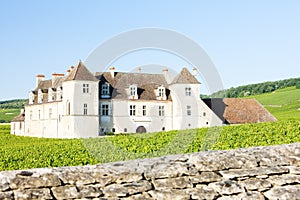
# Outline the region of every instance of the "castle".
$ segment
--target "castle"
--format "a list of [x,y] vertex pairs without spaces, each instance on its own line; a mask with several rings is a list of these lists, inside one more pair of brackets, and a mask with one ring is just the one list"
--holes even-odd
[[114,67],[110,67],[109,72],[97,72],[93,74],[86,68],[84,64],[80,61],[76,67],[72,67],[68,70],[66,75],[56,73],[52,74],[52,79],[46,81],[44,75],[36,75],[36,88],[30,92],[28,102],[25,106],[25,111],[12,122],[11,133],[17,135],[52,138],[80,138],[95,137],[110,132],[116,133],[152,132],[189,129],[203,127],[217,126],[222,125],[222,121],[200,98],[200,82],[195,78],[196,72],[196,68],[193,75],[185,68],[173,79],[166,68],[161,74],[156,74],[142,73],[141,69],[135,73],[129,73],[117,72]]

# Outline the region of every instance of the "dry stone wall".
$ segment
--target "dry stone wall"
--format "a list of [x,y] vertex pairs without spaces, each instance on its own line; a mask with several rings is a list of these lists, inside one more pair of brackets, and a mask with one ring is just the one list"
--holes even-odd
[[183,199],[215,199],[219,200],[246,199],[260,200],[267,199],[300,199],[300,142],[286,145],[233,150],[227,151],[211,151],[180,155],[173,155],[157,158],[112,163],[89,166],[35,169],[22,171],[10,171],[0,172],[0,199],[124,199],[166,199],[170,200]]

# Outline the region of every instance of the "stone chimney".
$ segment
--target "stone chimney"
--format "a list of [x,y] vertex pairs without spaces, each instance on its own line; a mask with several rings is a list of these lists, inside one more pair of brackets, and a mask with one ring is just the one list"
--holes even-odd
[[71,70],[69,68],[66,72],[66,76],[68,76],[70,74]]
[[115,67],[110,67],[112,68],[109,68],[112,78],[116,77],[115,76]]
[[40,74],[36,76],[36,86],[37,88],[40,82],[45,80],[45,76]]
[[167,75],[168,71],[168,69],[163,69],[162,71],[165,77]]
[[195,76],[196,78],[197,74],[197,68],[195,66],[193,69],[193,76]]
[[53,73],[52,76],[52,86],[58,78],[63,77],[64,77],[64,74]]

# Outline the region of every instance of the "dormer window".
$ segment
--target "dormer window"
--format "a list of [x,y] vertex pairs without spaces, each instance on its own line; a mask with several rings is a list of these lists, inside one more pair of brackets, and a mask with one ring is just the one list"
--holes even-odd
[[59,87],[57,89],[56,98],[57,102],[58,101],[62,100],[62,89],[63,88]]
[[32,90],[29,95],[29,104],[33,104],[34,102],[34,93]]
[[109,83],[103,83],[101,87],[101,98],[109,98],[110,96],[110,90]]
[[130,85],[129,88],[129,99],[138,99],[137,90],[137,86],[135,85]]
[[42,103],[43,101],[43,93],[41,89],[39,89],[38,92],[38,103]]
[[157,100],[166,100],[166,90],[164,86],[160,86],[159,88],[158,86],[157,93]]
[[49,88],[48,92],[49,90],[48,95],[48,102],[50,102],[54,101],[54,92],[52,88]]

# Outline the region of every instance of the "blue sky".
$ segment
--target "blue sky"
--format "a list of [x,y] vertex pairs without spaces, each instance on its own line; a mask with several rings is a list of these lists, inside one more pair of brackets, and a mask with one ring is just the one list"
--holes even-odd
[[[75,65],[79,59],[84,61],[95,48],[108,39],[123,32],[140,28],[151,27],[173,30],[185,35],[195,41],[203,48],[213,61],[221,77],[225,88],[252,83],[296,77],[300,77],[300,1],[296,0],[267,0],[261,1],[251,0],[229,0],[223,1],[191,0],[187,1],[165,0],[124,1],[119,0],[101,1],[81,0],[47,1],[29,0],[25,1],[3,0],[0,3],[0,42],[1,46],[0,51],[2,74],[0,81],[1,87],[0,100],[19,98],[27,98],[28,92],[35,87],[35,74],[45,74],[48,79],[52,73],[64,73],[71,65]],[[113,63],[116,68],[122,70],[129,70],[141,64],[154,62],[180,69],[186,63],[174,56],[152,51],[138,52],[124,57]]]

